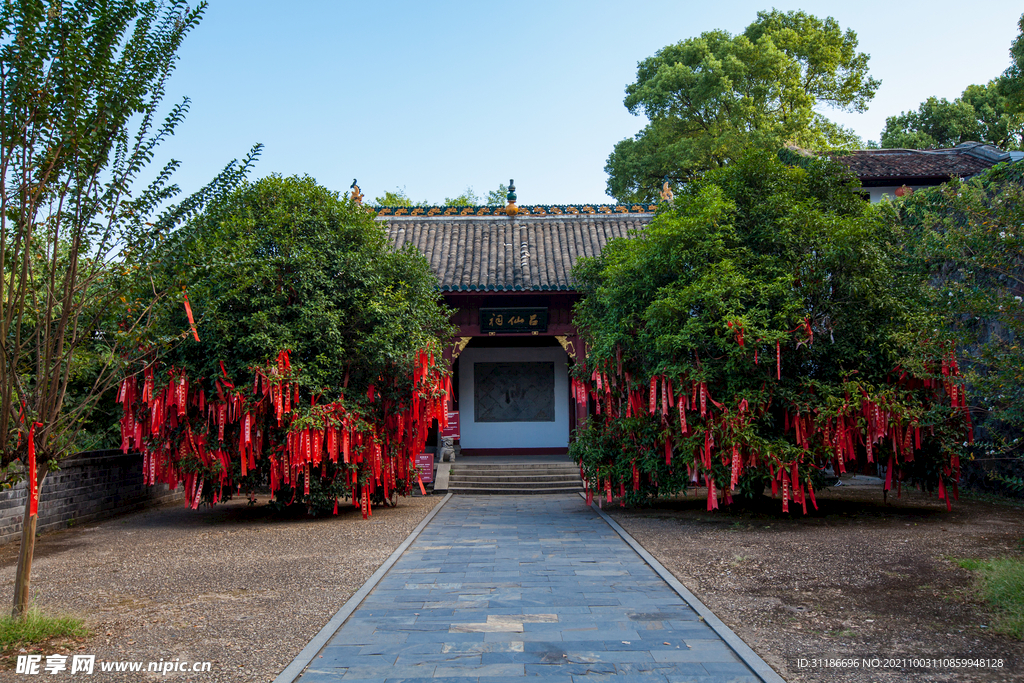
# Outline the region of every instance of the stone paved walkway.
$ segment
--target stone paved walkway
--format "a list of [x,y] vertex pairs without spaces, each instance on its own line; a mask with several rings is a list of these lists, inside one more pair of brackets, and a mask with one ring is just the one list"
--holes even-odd
[[331,681],[503,681],[524,678],[552,681],[648,681],[719,683],[756,683],[759,679],[668,585],[599,517],[575,495],[452,497],[301,676],[300,683]]

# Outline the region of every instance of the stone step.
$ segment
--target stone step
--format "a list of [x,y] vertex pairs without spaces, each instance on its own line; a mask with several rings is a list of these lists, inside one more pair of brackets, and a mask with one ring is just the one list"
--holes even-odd
[[452,471],[497,472],[547,472],[557,473],[564,472],[569,473],[579,473],[579,467],[573,464],[561,465],[517,465],[513,466],[503,465],[469,465],[462,463],[456,463],[452,465]]
[[449,480],[456,482],[485,482],[489,481],[502,482],[516,482],[520,483],[562,481],[580,481],[578,472],[548,475],[542,474],[495,474],[452,472]]
[[497,479],[482,480],[451,480],[448,487],[491,487],[512,488],[516,487],[523,488],[546,488],[583,485],[579,478],[573,479],[563,479],[538,482],[522,482],[501,480]]
[[577,493],[584,490],[582,485],[567,486],[556,488],[501,487],[492,486],[484,487],[465,487],[452,485],[448,489],[450,493],[469,495],[517,495],[550,494]]
[[487,495],[575,493],[583,490],[578,466],[570,461],[539,462],[477,461],[468,458],[452,464],[448,489],[452,493]]

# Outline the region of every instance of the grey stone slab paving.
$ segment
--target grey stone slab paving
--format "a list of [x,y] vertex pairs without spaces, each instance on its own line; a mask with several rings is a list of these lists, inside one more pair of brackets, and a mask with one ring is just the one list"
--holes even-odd
[[478,683],[524,679],[543,681],[673,681],[755,683],[761,680],[711,627],[610,526],[575,495],[463,496],[449,500],[297,679],[301,683],[348,681],[393,683],[416,681]]

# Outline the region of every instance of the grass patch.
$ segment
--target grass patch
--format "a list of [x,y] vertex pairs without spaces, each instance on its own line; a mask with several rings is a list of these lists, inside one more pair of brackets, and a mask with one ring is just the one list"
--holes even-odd
[[955,563],[962,568],[971,571],[976,571],[982,568],[985,563],[980,560],[965,558],[961,559],[954,559]]
[[962,559],[956,560],[957,564],[965,569],[977,572],[980,596],[996,610],[995,631],[1024,641],[1024,560],[1013,558],[1000,558],[989,560],[980,560]]
[[0,618],[0,649],[7,649],[16,645],[40,643],[54,638],[67,637],[83,637],[89,634],[81,619],[70,617],[53,617],[45,615],[35,610],[31,610],[25,619],[15,619],[9,616]]

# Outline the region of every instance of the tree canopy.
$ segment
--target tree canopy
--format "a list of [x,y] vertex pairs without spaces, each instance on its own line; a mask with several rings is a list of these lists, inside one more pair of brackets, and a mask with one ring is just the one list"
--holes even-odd
[[[188,110],[188,99],[164,110],[163,99],[180,44],[200,21],[206,2],[191,10],[184,2],[11,0],[0,5],[0,352],[0,462],[6,487],[25,476],[29,488],[15,596],[15,614],[23,614],[28,598],[39,489],[50,467],[76,450],[80,430],[97,402],[117,382],[125,363],[136,357],[148,338],[151,306],[166,293],[152,289],[129,305],[126,296],[131,279],[148,269],[155,248],[183,220],[240,181],[258,152],[258,146],[242,164],[232,163],[202,191],[174,204],[178,189],[171,181],[176,160],[155,171],[150,167],[158,145],[172,135]],[[12,467],[17,459],[25,469]]]
[[759,12],[757,18],[741,35],[733,36],[724,31],[711,31],[666,47],[639,63],[636,81],[627,87],[624,103],[631,113],[648,117],[650,123],[634,137],[618,143],[607,160],[608,194],[623,202],[656,200],[663,182],[680,183],[705,170],[716,168],[756,147],[777,149],[788,143],[820,150],[855,145],[857,137],[816,111],[821,105],[863,112],[880,83],[868,75],[868,55],[857,51],[857,36],[852,30],[843,31],[833,17],[823,19],[801,12]]
[[486,205],[495,205],[504,206],[507,201],[507,195],[509,190],[507,185],[503,183],[499,183],[498,189],[487,192]]
[[939,489],[941,497],[956,480],[958,449],[969,429],[956,362],[929,325],[920,278],[903,266],[901,224],[879,219],[879,211],[856,196],[856,179],[833,161],[807,160],[804,168],[786,167],[772,155],[751,154],[684,185],[671,206],[630,239],[611,240],[597,259],[581,259],[574,272],[584,298],[576,307],[576,321],[587,344],[585,361],[576,366],[574,388],[577,401],[589,404],[592,416],[571,447],[593,492],[637,503],[652,495],[672,495],[694,482],[707,483],[709,509],[736,492],[759,493],[767,481],[782,491],[783,504],[813,505],[814,474],[830,463],[838,474],[853,463],[888,466],[886,489],[908,479]]
[[268,485],[282,503],[301,502],[313,510],[336,510],[338,500],[351,497],[367,511],[371,499],[407,492],[416,479],[410,459],[421,450],[432,419],[443,421],[447,374],[440,357],[440,342],[451,334],[435,278],[422,254],[411,247],[396,252],[370,211],[306,178],[269,177],[243,186],[180,230],[166,246],[156,278],[158,286],[184,293],[158,310],[164,345],[121,385],[123,447],[141,449],[149,467],[149,483],[184,481],[192,505],[226,499],[239,485],[249,490]]
[[[446,206],[477,206],[483,203],[490,205],[504,205],[506,201],[507,185],[500,183],[497,190],[489,191],[485,199],[478,196],[471,186],[455,197],[446,197],[442,204]],[[374,201],[378,206],[398,207],[431,206],[430,202],[426,201],[414,202],[406,193],[404,187],[393,191],[387,191],[381,196],[375,197]]]
[[[1020,343],[1024,334],[1024,170],[1020,163],[999,165],[967,181],[954,180],[939,187],[919,191],[899,202],[897,217],[908,228],[907,250],[929,283],[929,305],[957,341],[974,398],[975,409],[984,437],[972,451],[984,473],[1019,493],[1024,491],[1024,396],[1024,349]],[[989,487],[994,482],[977,480],[974,485]]]
[[1020,32],[1012,44],[1010,50],[1011,64],[1003,74],[1000,80],[1000,86],[1002,93],[1009,99],[1011,109],[1016,112],[1024,112],[1024,13],[1018,22]]
[[971,85],[966,88],[960,98],[950,101],[933,97],[923,102],[917,111],[906,112],[887,118],[880,142],[883,148],[929,149],[953,147],[964,142],[975,141],[994,145],[1003,149],[1024,149],[1024,110],[1014,111],[998,80],[994,80],[985,85]]
[[394,191],[387,191],[381,196],[375,197],[374,201],[377,206],[399,207],[428,206],[428,201],[415,202],[408,196],[404,188],[397,189]]
[[887,118],[880,142],[881,147],[915,149],[946,148],[970,141],[986,143],[1005,149],[1024,149],[1024,48],[1024,14],[1018,24],[1022,32],[1010,47],[1011,66],[1000,76],[983,85],[974,84],[967,87],[960,96],[951,102],[943,98],[930,97],[916,110]]

